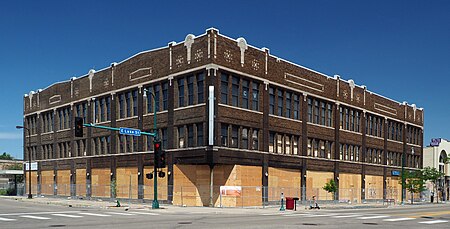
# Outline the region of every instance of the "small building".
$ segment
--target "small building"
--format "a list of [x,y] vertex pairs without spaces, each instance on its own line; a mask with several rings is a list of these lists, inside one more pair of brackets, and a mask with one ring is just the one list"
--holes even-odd
[[[441,172],[444,173],[444,177],[438,182],[437,186],[438,190],[437,197],[445,200],[449,200],[449,196],[450,190],[449,186],[450,182],[450,172],[449,168],[450,168],[449,164],[444,164],[450,152],[450,141],[442,138],[438,138],[436,139],[432,139],[429,146],[424,147],[423,163],[423,167],[432,167],[437,169]],[[432,191],[432,185],[428,182],[427,187]]]
[[15,182],[18,175],[23,175],[23,170],[15,170],[11,169],[11,166],[16,165],[21,165],[23,162],[20,160],[0,160],[0,189],[7,189],[14,185]]

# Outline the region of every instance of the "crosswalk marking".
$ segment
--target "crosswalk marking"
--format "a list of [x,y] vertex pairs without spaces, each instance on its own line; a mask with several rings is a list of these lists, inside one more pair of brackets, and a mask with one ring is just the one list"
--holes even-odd
[[384,219],[383,221],[393,222],[397,221],[401,221],[412,220],[415,218],[394,218],[390,219]]
[[372,216],[360,217],[357,219],[364,219],[362,220],[369,219],[375,219],[386,218],[390,216],[384,215],[375,215],[377,216]]
[[425,221],[419,222],[417,223],[426,224],[430,224],[445,223],[449,221],[445,220],[434,220],[432,221]]
[[17,219],[4,218],[0,217],[0,221],[14,221]]
[[52,219],[50,218],[37,216],[27,215],[21,215],[23,216],[19,216],[25,218],[38,219],[43,220]]
[[110,215],[103,214],[91,213],[86,212],[82,212],[78,214],[93,216],[106,217],[112,216]]
[[155,213],[145,212],[131,212],[129,213],[134,214],[149,215],[155,215],[155,216],[160,214]]
[[346,218],[357,217],[361,217],[362,215],[353,214],[351,215],[343,215],[331,216],[334,218]]
[[84,216],[75,215],[61,214],[53,214],[51,215],[63,217],[74,218],[81,218]]
[[127,213],[117,212],[106,212],[109,214],[121,215],[128,216],[133,216],[134,214]]

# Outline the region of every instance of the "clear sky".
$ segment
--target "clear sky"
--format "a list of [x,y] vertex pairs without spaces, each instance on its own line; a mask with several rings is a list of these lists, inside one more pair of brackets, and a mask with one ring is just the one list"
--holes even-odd
[[165,46],[171,41],[183,41],[188,33],[203,34],[207,28],[215,27],[223,34],[235,38],[242,36],[253,46],[269,48],[272,54],[331,76],[338,73],[344,80],[353,79],[357,85],[365,85],[372,91],[400,102],[407,101],[425,109],[425,131],[424,142],[427,146],[431,138],[450,138],[450,1],[440,0],[428,1],[398,0],[380,1],[337,1],[333,0],[299,1],[265,1],[261,0],[249,1],[96,1],[3,1],[0,5],[0,120],[0,153],[7,152],[18,158],[22,158],[23,143],[21,131],[14,128],[23,123],[23,95],[32,90],[43,89],[55,82],[86,74],[90,68],[100,69],[125,59],[141,51]]

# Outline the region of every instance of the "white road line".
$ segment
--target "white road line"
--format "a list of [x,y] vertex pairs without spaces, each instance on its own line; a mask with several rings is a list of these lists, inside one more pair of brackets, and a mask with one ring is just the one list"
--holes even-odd
[[160,214],[155,213],[145,212],[131,212],[129,213],[134,214],[149,215],[155,215],[155,216]]
[[317,215],[308,215],[303,217],[306,217],[311,218],[315,217],[319,217],[332,216],[337,214],[319,214]]
[[92,213],[85,212],[81,212],[77,214],[79,214],[93,216],[106,217],[110,217],[111,215],[102,214]]
[[43,220],[52,219],[50,218],[37,216],[27,215],[21,215],[23,216],[19,216],[25,218],[38,219]]
[[353,214],[351,215],[345,215],[331,216],[334,218],[348,218],[357,217],[361,217],[362,215]]
[[131,216],[135,214],[132,214],[128,213],[116,212],[106,212],[109,214],[122,215],[127,216]]
[[266,213],[264,214],[259,214],[262,216],[270,216],[279,215],[283,215],[286,213]]
[[74,218],[81,218],[84,216],[75,215],[61,214],[53,214],[51,215],[63,217]]
[[0,216],[8,216],[25,215],[34,215],[45,214],[49,214],[66,213],[77,213],[81,211],[62,211],[60,212],[39,212],[23,213],[12,213],[0,214]]
[[425,221],[419,222],[417,223],[426,224],[430,224],[445,223],[449,221],[445,220],[434,220],[432,221]]
[[375,215],[377,216],[372,216],[360,217],[357,219],[364,219],[362,220],[369,219],[375,219],[386,218],[390,216],[384,215]]
[[0,221],[14,221],[17,219],[4,218],[0,217]]
[[287,217],[302,216],[308,216],[311,214],[288,214],[286,215],[282,215]]
[[393,222],[397,221],[401,221],[412,220],[415,218],[394,218],[390,219],[384,219],[383,221]]

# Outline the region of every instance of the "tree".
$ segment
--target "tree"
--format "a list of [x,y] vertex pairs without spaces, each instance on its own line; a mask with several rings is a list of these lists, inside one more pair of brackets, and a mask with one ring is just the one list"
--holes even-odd
[[405,178],[406,182],[405,183],[405,187],[411,194],[411,204],[413,204],[414,194],[415,193],[419,193],[424,191],[425,189],[425,180],[424,180],[422,171],[407,171],[405,174]]
[[0,154],[0,159],[3,160],[12,160],[15,158],[13,157],[8,153],[4,152],[1,156]]
[[[439,180],[444,174],[436,169],[437,168],[428,167],[426,167],[422,169],[423,179],[426,181],[430,181],[433,185],[433,189],[434,193],[438,193],[436,192],[437,186],[437,184]],[[438,201],[438,198],[435,199]]]
[[336,183],[335,183],[334,179],[330,179],[325,185],[323,188],[323,189],[329,193],[333,193],[333,201],[335,196],[334,193],[336,193],[338,188],[337,187]]

